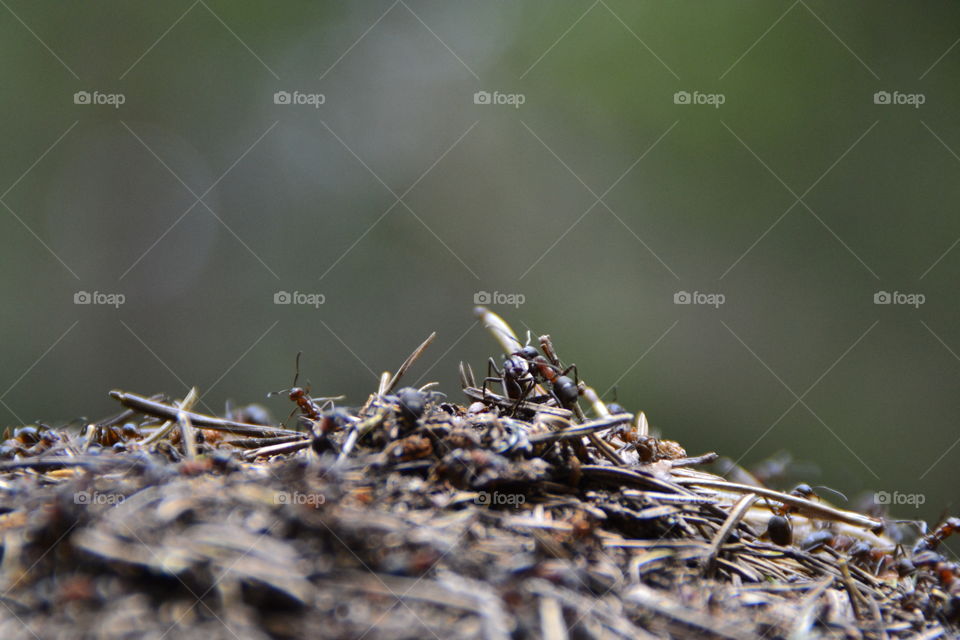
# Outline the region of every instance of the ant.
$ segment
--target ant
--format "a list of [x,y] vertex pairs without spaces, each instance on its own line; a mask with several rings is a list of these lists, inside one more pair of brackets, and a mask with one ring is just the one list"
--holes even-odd
[[[551,384],[551,395],[562,408],[571,409],[579,398],[580,392],[578,375],[576,365],[572,365],[561,371],[557,366],[550,363],[542,356],[538,356],[534,361],[537,371],[543,379]],[[572,379],[567,375],[572,371],[576,379]]]
[[960,518],[956,517],[950,517],[935,530],[931,533],[923,536],[918,541],[913,548],[913,554],[917,554],[924,551],[931,551],[936,549],[942,541],[952,534],[960,531]]
[[[792,524],[790,520],[790,514],[799,510],[794,506],[784,503],[777,507],[771,507],[772,515],[767,524],[767,535],[771,541],[780,546],[787,546],[792,543],[793,537]],[[789,495],[809,500],[815,498],[819,500],[819,496],[809,484],[800,483],[791,490]],[[846,499],[843,494],[828,487],[823,486],[818,488],[826,489],[837,494]]]
[[324,401],[321,405],[309,395],[309,388],[296,387],[299,376],[299,363],[302,352],[298,352],[296,357],[295,374],[292,387],[288,389],[274,392],[268,393],[268,397],[283,394],[287,394],[290,400],[294,402],[300,410],[303,416],[313,421],[322,421],[324,418],[324,410],[329,406],[333,406],[333,401],[338,398],[319,398]]
[[[572,409],[577,402],[581,393],[578,373],[576,365],[572,364],[564,369],[555,351],[549,335],[540,336],[541,347],[546,357],[538,356],[533,360],[542,378],[551,384],[551,394],[560,406],[566,409]],[[567,375],[572,371],[574,375],[573,380]]]
[[[520,404],[538,384],[537,376],[538,370],[535,365],[536,360],[543,358],[535,347],[529,345],[529,333],[528,343],[518,348],[512,353],[504,358],[503,369],[498,368],[493,357],[489,358],[487,376],[484,380],[482,388],[485,396],[487,389],[487,383],[499,381],[507,398],[516,401],[516,407],[511,411],[511,415]],[[507,337],[516,340],[512,335]]]
[[[575,405],[581,393],[579,379],[576,365],[571,365],[564,369],[555,353],[549,335],[541,336],[540,341],[545,357],[537,348],[530,345],[528,332],[527,344],[519,347],[519,341],[509,335],[518,344],[518,348],[505,358],[502,370],[498,368],[492,356],[488,361],[488,375],[483,382],[484,393],[489,382],[500,382],[507,397],[516,402],[513,412],[540,382],[550,383],[551,387],[549,396],[534,398],[535,403],[552,397],[561,408],[570,409]],[[574,379],[568,376],[573,371]]]

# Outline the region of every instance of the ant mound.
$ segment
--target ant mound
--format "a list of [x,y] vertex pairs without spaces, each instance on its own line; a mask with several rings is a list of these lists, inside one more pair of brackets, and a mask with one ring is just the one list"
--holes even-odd
[[960,518],[950,518],[913,539],[881,513],[833,507],[821,489],[802,484],[788,492],[774,490],[743,469],[728,465],[723,478],[700,468],[719,459],[713,452],[689,456],[680,444],[652,435],[644,415],[606,404],[558,356],[548,335],[536,346],[521,343],[503,320],[482,307],[477,312],[504,350],[502,365],[492,358],[486,378],[478,380],[469,365],[460,365],[462,403],[433,387],[400,387],[400,380],[433,339],[429,338],[357,408],[295,386],[286,392],[299,416],[296,429],[276,425],[256,404],[216,416],[194,411],[195,392],[180,400],[115,391],[122,413],[79,429],[26,426],[8,432],[0,450],[0,534],[2,538],[0,638],[504,638],[820,637],[933,638],[960,634],[960,569],[937,551],[944,539],[960,527]]

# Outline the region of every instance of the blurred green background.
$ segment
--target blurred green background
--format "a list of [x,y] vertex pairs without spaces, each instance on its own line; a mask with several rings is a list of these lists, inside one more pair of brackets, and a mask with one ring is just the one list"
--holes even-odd
[[[0,177],[2,420],[8,424],[101,417],[115,411],[108,389],[181,394],[195,383],[209,408],[254,401],[291,383],[296,352],[303,350],[302,372],[318,395],[347,394],[356,405],[433,329],[440,337],[415,370],[459,400],[456,368],[462,358],[479,370],[497,346],[470,314],[477,293],[522,294],[522,306],[492,305],[519,330],[552,334],[559,350],[599,392],[615,385],[621,404],[646,411],[653,425],[695,454],[713,449],[751,465],[784,449],[809,466],[805,478],[852,494],[877,490],[923,495],[926,504],[894,506],[895,516],[937,518],[944,508],[957,512],[960,307],[955,285],[960,263],[960,118],[960,6],[955,2],[441,2],[36,2],[4,0],[0,9],[0,47],[3,63]],[[322,306],[273,304],[276,292],[324,295]],[[721,306],[674,304],[683,291],[724,295]],[[923,305],[873,303],[880,291],[924,295]],[[124,305],[74,304],[77,292],[120,295]],[[278,419],[290,411],[283,397],[267,401]]]

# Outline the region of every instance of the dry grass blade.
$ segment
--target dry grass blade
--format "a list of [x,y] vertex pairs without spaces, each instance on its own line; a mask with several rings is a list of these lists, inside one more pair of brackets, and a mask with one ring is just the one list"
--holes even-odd
[[402,377],[407,371],[417,360],[436,338],[436,332],[432,332],[424,342],[420,344],[402,364],[381,393],[381,395],[390,393],[397,385]]

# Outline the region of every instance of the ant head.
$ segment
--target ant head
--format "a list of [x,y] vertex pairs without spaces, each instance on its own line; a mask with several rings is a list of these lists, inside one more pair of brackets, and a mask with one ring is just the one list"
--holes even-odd
[[295,401],[307,395],[306,389],[299,387],[294,387],[288,390],[288,394],[290,399]]
[[515,379],[527,374],[530,368],[530,364],[523,358],[519,356],[510,356],[505,359],[504,364],[504,374]]
[[801,483],[794,487],[791,493],[799,497],[807,498],[814,497],[818,496],[810,485],[805,483]]
[[526,345],[517,350],[515,353],[521,357],[526,360],[531,361],[540,355],[538,349],[530,345]]
[[615,402],[606,403],[607,411],[612,415],[627,413],[626,409],[620,404]]

